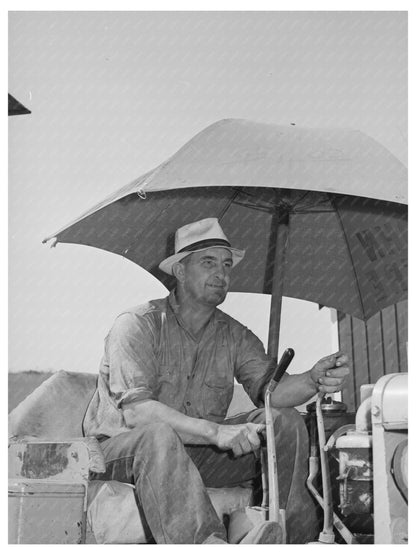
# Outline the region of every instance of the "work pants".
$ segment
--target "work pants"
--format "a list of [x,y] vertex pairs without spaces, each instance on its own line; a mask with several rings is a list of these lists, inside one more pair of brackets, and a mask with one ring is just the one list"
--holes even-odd
[[[258,477],[260,469],[258,458],[252,453],[235,458],[230,451],[221,451],[214,446],[184,445],[179,436],[169,425],[158,422],[104,440],[101,444],[106,463],[106,473],[93,475],[92,479],[113,480],[134,484],[141,513],[156,543],[165,544],[197,544],[214,541],[216,537],[226,541],[226,532],[223,524],[218,517],[209,498],[206,487],[216,488],[236,486]],[[274,415],[279,481],[280,504],[286,511],[288,542],[293,543],[305,543],[315,537],[317,524],[314,505],[306,486],[308,467],[308,434],[302,418],[295,409],[273,409]],[[265,418],[263,409],[256,410],[227,420],[223,424],[235,424],[247,422],[264,423]]]

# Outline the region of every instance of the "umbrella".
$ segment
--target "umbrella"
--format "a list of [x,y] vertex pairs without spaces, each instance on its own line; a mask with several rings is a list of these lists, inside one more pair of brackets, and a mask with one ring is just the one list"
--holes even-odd
[[29,114],[32,112],[23,105],[9,93],[8,96],[8,115],[11,116]]
[[407,169],[388,151],[373,139],[358,131],[342,129],[311,129],[294,126],[271,125],[231,119],[218,122],[203,130],[167,161],[116,192],[73,222],[44,240],[93,246],[122,255],[148,270],[170,289],[173,279],[158,270],[158,261],[173,252],[174,231],[181,225],[207,217],[217,217],[233,245],[246,249],[246,256],[233,275],[231,291],[272,294],[268,351],[273,356],[277,355],[280,321],[281,300],[283,295],[315,302],[366,320],[378,311],[407,297]]

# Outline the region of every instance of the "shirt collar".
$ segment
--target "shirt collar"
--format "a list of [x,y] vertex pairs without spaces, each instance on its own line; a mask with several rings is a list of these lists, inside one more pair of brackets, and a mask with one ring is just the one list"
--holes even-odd
[[[175,315],[178,313],[179,308],[179,304],[177,300],[175,290],[172,290],[167,298],[169,306]],[[214,312],[213,316],[210,321],[217,323],[225,323],[227,318],[225,314],[220,310],[216,308]]]
[[176,298],[175,290],[172,290],[167,298],[169,306],[176,315],[177,311],[178,313],[179,305]]

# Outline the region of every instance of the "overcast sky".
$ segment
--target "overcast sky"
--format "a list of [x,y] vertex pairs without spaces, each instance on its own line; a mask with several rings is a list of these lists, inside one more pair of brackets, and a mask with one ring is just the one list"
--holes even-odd
[[[317,127],[353,127],[373,136],[407,165],[407,18],[405,12],[83,12],[14,12],[9,16],[9,91],[33,112],[28,116],[9,117],[9,367],[13,369],[44,368],[97,371],[104,338],[115,316],[127,307],[165,294],[165,290],[153,277],[123,258],[88,247],[61,244],[51,251],[41,241],[113,191],[159,164],[205,127],[218,120],[233,117],[273,123]],[[329,311],[320,311],[311,303],[286,302],[282,342],[296,347],[301,355],[295,365],[301,366],[328,352],[332,340]],[[233,297],[225,307],[265,339],[267,331],[267,299],[242,303]]]

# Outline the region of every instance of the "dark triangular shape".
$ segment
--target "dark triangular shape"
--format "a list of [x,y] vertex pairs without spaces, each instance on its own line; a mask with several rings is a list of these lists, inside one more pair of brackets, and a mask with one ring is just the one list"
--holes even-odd
[[9,93],[8,96],[8,115],[10,116],[28,114],[32,113]]

